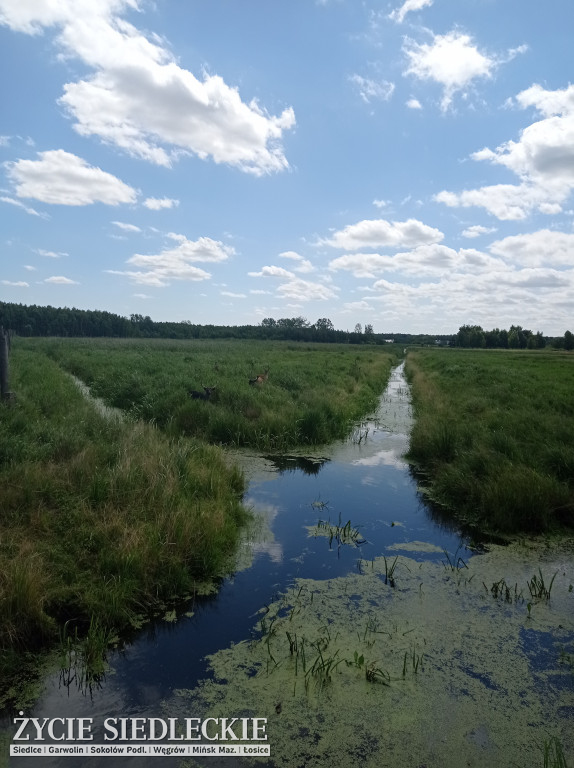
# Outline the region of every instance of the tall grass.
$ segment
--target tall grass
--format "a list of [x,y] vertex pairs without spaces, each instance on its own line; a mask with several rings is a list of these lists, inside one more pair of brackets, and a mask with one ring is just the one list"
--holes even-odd
[[[108,404],[125,410],[134,416],[156,424],[172,435],[196,436],[210,443],[237,446],[249,446],[263,451],[284,450],[299,445],[315,445],[347,435],[350,423],[374,407],[387,381],[391,366],[396,362],[396,351],[385,347],[307,344],[288,344],[284,342],[106,340],[19,340],[32,348],[45,351],[65,369],[77,376]],[[202,386],[216,386],[210,401],[190,400],[188,389],[201,390]],[[268,380],[251,386],[249,380],[269,368]]]
[[407,361],[407,373],[411,381],[416,420],[411,437],[409,456],[424,473],[433,498],[452,509],[458,516],[494,531],[508,533],[521,531],[540,532],[563,526],[574,526],[574,357],[559,353],[502,351],[438,350],[421,350],[410,352]]
[[192,593],[197,582],[223,573],[236,542],[239,527],[246,514],[239,503],[244,488],[241,474],[228,466],[220,449],[191,439],[169,437],[146,423],[108,420],[98,412],[54,361],[36,351],[20,349],[17,343],[12,356],[12,387],[18,396],[11,406],[2,406],[0,427],[0,704],[23,653],[56,642],[59,628],[67,622],[81,633],[96,625],[105,633],[124,629],[174,597]]

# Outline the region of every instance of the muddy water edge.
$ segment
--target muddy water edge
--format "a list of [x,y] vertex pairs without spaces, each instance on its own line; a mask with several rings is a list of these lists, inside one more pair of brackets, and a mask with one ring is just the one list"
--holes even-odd
[[[440,520],[424,503],[404,458],[412,418],[407,384],[401,366],[394,370],[376,415],[355,427],[348,439],[315,453],[276,457],[239,453],[229,457],[242,465],[249,482],[245,501],[253,510],[253,523],[245,530],[233,571],[211,594],[198,597],[145,628],[109,658],[109,671],[100,686],[85,687],[61,674],[49,675],[32,717],[90,717],[94,724],[94,741],[102,744],[105,717],[266,717],[270,757],[166,757],[161,765],[211,766],[387,766],[391,767],[543,766],[544,754],[560,743],[569,765],[574,759],[574,574],[572,542],[522,541],[505,547],[491,544],[479,554],[456,526]],[[155,757],[126,758],[66,756],[65,766],[151,765]],[[24,756],[11,758],[11,766],[38,765]],[[59,765],[64,758],[45,756],[41,765]]]

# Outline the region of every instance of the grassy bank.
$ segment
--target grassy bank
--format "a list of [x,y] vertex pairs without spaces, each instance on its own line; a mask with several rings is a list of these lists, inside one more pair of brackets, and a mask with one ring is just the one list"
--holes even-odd
[[[59,644],[65,662],[84,659],[83,676],[102,670],[102,654],[115,634],[137,624],[146,616],[195,591],[201,581],[222,574],[229,563],[245,513],[240,502],[244,486],[240,473],[226,465],[221,448],[207,444],[248,445],[265,450],[322,442],[348,434],[350,423],[375,405],[396,357],[383,349],[269,343],[16,339],[11,356],[11,387],[17,398],[0,408],[0,702],[15,701],[21,672],[37,667],[36,651]],[[122,409],[128,418],[109,418],[82,393],[69,374],[74,374],[110,405]],[[203,385],[217,387],[210,401],[190,399],[188,389],[202,390]],[[249,380],[267,369],[268,378],[250,385]]]
[[506,533],[548,531],[561,526],[574,526],[574,356],[564,353],[422,349],[408,353],[406,370],[411,382],[416,422],[411,436],[410,457],[422,470],[432,498],[451,509],[459,517],[489,530]]
[[[374,407],[386,383],[391,367],[397,360],[395,348],[369,346],[294,344],[282,342],[127,340],[43,340],[19,340],[33,349],[45,351],[64,368],[89,385],[93,393],[110,405],[124,409],[135,417],[154,423],[172,435],[190,435],[211,443],[235,446],[249,446],[263,451],[284,450],[295,446],[320,444],[347,435],[351,421],[359,418]],[[216,388],[209,402],[189,399],[188,389],[203,391],[203,386]],[[268,377],[264,382],[250,385],[249,381],[268,369]]]
[[175,597],[193,593],[198,581],[221,573],[236,542],[239,526],[245,515],[240,503],[244,483],[240,474],[226,465],[220,450],[194,440],[171,439],[145,423],[106,419],[87,401],[68,375],[52,360],[37,350],[24,349],[16,342],[11,358],[11,384],[18,397],[10,406],[2,406],[0,424],[0,704],[12,695],[10,687],[23,668],[26,654],[57,643],[62,636],[67,648],[76,630],[104,646],[114,633],[137,623],[142,617]]

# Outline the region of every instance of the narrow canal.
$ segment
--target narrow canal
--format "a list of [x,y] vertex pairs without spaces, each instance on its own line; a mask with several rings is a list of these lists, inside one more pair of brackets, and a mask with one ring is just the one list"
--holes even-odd
[[[545,752],[559,744],[572,756],[574,713],[574,573],[571,548],[531,543],[498,547],[477,556],[455,525],[442,523],[418,494],[416,481],[404,460],[412,417],[407,383],[401,365],[392,374],[376,415],[355,427],[347,440],[312,453],[269,458],[241,453],[231,457],[242,465],[249,482],[245,502],[253,511],[253,520],[244,533],[233,571],[213,594],[198,598],[139,631],[123,650],[110,655],[110,670],[101,685],[88,690],[56,674],[48,678],[44,693],[31,714],[36,717],[92,717],[95,742],[103,742],[102,724],[107,717],[266,717],[270,756],[163,758],[162,765],[215,766],[387,766],[411,768],[478,766],[543,766]],[[43,756],[41,766],[151,766],[158,757],[122,757]],[[550,595],[532,595],[532,577],[539,573],[547,588],[556,573]],[[39,766],[24,756],[10,759],[14,766]]]

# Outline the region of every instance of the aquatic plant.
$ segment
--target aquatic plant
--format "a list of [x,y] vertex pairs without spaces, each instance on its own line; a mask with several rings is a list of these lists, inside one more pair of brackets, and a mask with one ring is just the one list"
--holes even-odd
[[343,526],[341,523],[341,517],[339,514],[339,520],[337,524],[332,524],[328,519],[327,521],[319,520],[315,530],[315,536],[320,535],[326,535],[329,540],[329,546],[331,549],[333,541],[336,541],[338,546],[345,545],[352,545],[356,547],[360,546],[367,541],[361,536],[358,528],[353,526],[349,519]]
[[562,745],[560,741],[557,737],[552,737],[544,742],[542,750],[543,752],[543,768],[568,768]]
[[457,549],[452,559],[447,550],[443,548],[443,552],[447,560],[446,565],[443,560],[443,563],[446,569],[449,569],[454,572],[454,571],[458,571],[461,567],[468,568],[467,564],[461,556],[458,556],[458,553],[462,547],[462,543]]
[[535,574],[528,583],[528,587],[532,598],[551,600],[550,599],[550,595],[557,572],[553,576],[548,586],[546,584],[540,568],[539,569],[539,575]]

